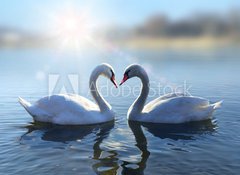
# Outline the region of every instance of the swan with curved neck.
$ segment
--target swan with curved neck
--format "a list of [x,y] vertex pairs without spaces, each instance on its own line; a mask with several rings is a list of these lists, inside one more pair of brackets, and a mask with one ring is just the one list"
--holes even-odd
[[126,68],[122,82],[119,84],[121,85],[127,80],[133,77],[137,77],[140,78],[142,84],[141,93],[131,106],[128,111],[128,119],[136,121],[156,123],[180,123],[210,119],[212,114],[215,109],[219,108],[222,102],[221,101],[213,104],[210,104],[208,100],[200,97],[188,96],[184,94],[179,93],[175,93],[167,94],[156,99],[152,101],[145,105],[147,97],[149,93],[149,79],[147,74],[143,67],[134,63]]
[[109,121],[114,120],[114,114],[110,106],[98,91],[97,85],[97,81],[98,77],[102,75],[110,79],[117,89],[117,85],[115,81],[115,76],[113,68],[108,64],[101,64],[94,69],[90,77],[89,86],[92,96],[96,104],[89,100],[84,97],[73,94],[60,94],[44,97],[39,100],[33,104],[31,104],[25,100],[19,97],[19,102],[33,118],[35,121],[46,122],[57,124],[66,125],[77,125],[94,124],[101,123]]

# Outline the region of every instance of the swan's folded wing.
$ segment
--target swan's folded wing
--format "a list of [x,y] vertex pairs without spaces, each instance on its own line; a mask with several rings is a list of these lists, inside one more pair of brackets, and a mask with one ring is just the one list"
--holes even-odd
[[195,110],[199,108],[201,108],[209,106],[209,101],[206,99],[198,97],[188,96],[181,96],[183,97],[168,98],[160,100],[155,101],[155,103],[152,103],[152,104],[145,107],[144,110],[147,112],[156,112],[161,111],[176,112],[180,113],[179,112]]
[[74,94],[69,94],[69,97],[74,101],[85,108],[87,110],[100,110],[98,106],[98,105],[95,104],[95,103],[88,99],[82,96],[81,96]]
[[52,115],[55,116],[63,112],[69,111],[70,112],[81,114],[81,112],[83,112],[91,110],[99,110],[98,106],[89,100],[83,97],[77,95],[73,95],[69,94],[70,95],[63,94],[65,95],[54,95],[45,97],[36,102],[37,107],[42,109],[42,110],[46,111]]
[[151,101],[147,104],[146,105],[145,104],[144,111],[151,111],[156,105],[165,100],[177,97],[180,97],[187,96],[186,94],[182,93],[168,93],[170,94],[166,94],[155,99]]

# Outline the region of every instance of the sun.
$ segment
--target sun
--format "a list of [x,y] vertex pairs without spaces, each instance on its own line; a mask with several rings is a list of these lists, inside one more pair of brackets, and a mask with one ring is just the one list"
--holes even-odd
[[52,23],[53,29],[51,33],[56,41],[56,45],[60,47],[60,48],[69,49],[73,49],[77,50],[81,49],[86,46],[89,43],[91,36],[92,38],[93,21],[91,20],[89,15],[85,11],[79,12],[72,8],[65,11],[59,12],[60,13],[54,15],[53,21]]

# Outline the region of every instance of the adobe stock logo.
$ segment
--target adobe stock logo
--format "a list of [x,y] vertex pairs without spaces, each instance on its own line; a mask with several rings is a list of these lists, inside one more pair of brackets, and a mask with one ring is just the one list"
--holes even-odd
[[69,74],[64,76],[57,74],[49,74],[48,77],[48,95],[63,93],[69,93],[78,94],[79,90],[79,75],[77,74]]
[[[54,74],[49,74],[48,77],[48,94],[49,96],[55,94],[67,94],[65,93],[79,94],[80,92],[80,78],[79,74],[70,74],[66,75]],[[137,97],[139,94],[141,90],[141,86],[140,84],[136,84],[132,85],[130,83],[126,83],[119,88],[115,88],[110,81],[106,80],[107,81],[103,85],[99,85],[97,89],[91,87],[96,85],[92,82],[90,85],[91,89],[88,88],[88,92],[87,92],[86,96],[90,95],[91,92],[97,90],[101,94],[106,97],[108,96],[117,97],[117,96],[126,97],[132,96]],[[182,84],[175,85],[175,86],[167,84],[164,85],[159,82],[153,81],[151,81],[150,84],[148,97],[154,97],[164,95],[170,93],[175,93],[179,94],[179,93],[187,95],[191,95],[190,91],[192,87],[190,84],[189,86],[185,80]],[[88,82],[84,85],[89,86]]]

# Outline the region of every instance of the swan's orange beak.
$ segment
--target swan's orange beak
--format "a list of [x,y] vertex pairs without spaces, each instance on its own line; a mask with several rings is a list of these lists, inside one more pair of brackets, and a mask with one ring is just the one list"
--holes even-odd
[[115,80],[115,76],[113,75],[110,80],[111,80],[111,82],[116,86],[114,87],[118,88],[117,84]]
[[125,73],[124,76],[120,84],[121,85],[129,78]]

